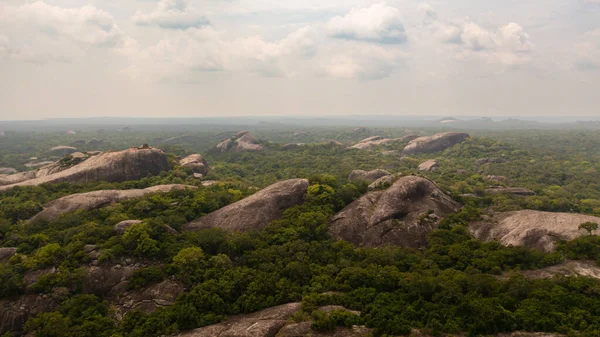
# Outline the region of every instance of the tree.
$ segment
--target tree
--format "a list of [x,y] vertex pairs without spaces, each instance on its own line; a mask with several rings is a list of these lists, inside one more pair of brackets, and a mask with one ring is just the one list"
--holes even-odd
[[584,230],[588,231],[589,235],[592,235],[592,232],[597,230],[599,225],[597,223],[591,222],[586,222],[579,225],[578,229],[586,229]]

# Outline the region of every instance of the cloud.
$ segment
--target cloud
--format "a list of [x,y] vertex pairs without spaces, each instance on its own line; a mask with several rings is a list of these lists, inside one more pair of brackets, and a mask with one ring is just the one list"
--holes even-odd
[[309,27],[303,27],[293,32],[286,37],[276,41],[267,41],[258,36],[250,36],[232,39],[227,39],[224,33],[209,27],[197,28],[191,28],[185,31],[178,31],[161,40],[155,45],[146,49],[136,46],[130,49],[127,53],[132,65],[127,71],[135,78],[157,77],[162,78],[188,78],[196,72],[217,71],[255,73],[269,77],[294,76],[299,68],[299,62],[314,56],[316,51],[315,31]]
[[42,1],[15,6],[5,6],[4,11],[0,12],[0,29],[5,35],[0,40],[0,55],[13,59],[30,62],[68,61],[73,58],[83,55],[89,47],[108,48],[114,48],[122,46],[128,38],[121,30],[114,20],[111,15],[90,5],[77,8],[63,8],[50,5]]
[[336,16],[329,21],[326,26],[329,35],[336,38],[361,41],[389,44],[396,44],[405,43],[407,39],[403,21],[399,10],[385,4],[374,4],[368,7],[358,8],[353,9],[347,14],[343,16]]
[[143,26],[155,25],[165,29],[187,29],[193,27],[201,27],[209,24],[208,18],[188,6],[188,0],[161,0],[153,11],[149,13],[136,12],[132,19],[135,24]]
[[531,59],[531,54],[534,48],[530,35],[518,23],[510,22],[495,29],[489,29],[480,25],[468,18],[445,20],[438,17],[433,8],[428,8],[425,12],[425,22],[432,32],[433,39],[453,47],[457,59],[478,58],[489,63],[499,63],[508,66],[513,66],[528,63]]
[[575,44],[574,49],[575,59],[574,63],[575,67],[581,70],[600,70],[600,28],[586,33],[580,41]]
[[348,79],[375,80],[385,78],[391,75],[396,68],[402,64],[403,53],[395,49],[391,49],[376,45],[368,45],[370,46],[352,44],[354,45],[347,45],[342,48],[332,48],[325,58],[328,62],[325,65],[322,70],[325,75],[337,78]]

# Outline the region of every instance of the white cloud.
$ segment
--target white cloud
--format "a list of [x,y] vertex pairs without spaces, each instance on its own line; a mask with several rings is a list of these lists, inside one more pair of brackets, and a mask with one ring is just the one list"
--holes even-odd
[[384,4],[374,4],[368,7],[358,8],[353,9],[347,14],[343,16],[337,16],[331,19],[327,24],[327,29],[330,36],[343,39],[392,44],[404,43],[407,39],[403,20],[398,9]]
[[218,31],[211,27],[204,27],[197,29],[193,28],[185,31],[177,31],[160,41],[154,46],[144,49],[138,46],[129,50],[128,54],[132,65],[128,71],[133,77],[145,78],[149,76],[171,78],[188,78],[198,71],[229,71],[255,73],[270,77],[275,76],[294,76],[299,66],[298,62],[313,57],[316,50],[315,33],[313,29],[309,27],[301,28],[282,39],[274,42],[267,41],[258,36],[251,36],[233,39],[227,39],[224,33]]
[[586,33],[580,41],[576,43],[573,49],[575,56],[575,66],[582,70],[596,69],[594,70],[600,69],[600,29],[598,29],[593,31]]
[[351,79],[356,78],[364,80],[370,80],[381,79],[390,76],[396,68],[402,64],[403,53],[395,49],[386,48],[379,45],[364,45],[348,44],[342,48],[333,48],[327,53],[325,59],[328,60],[322,70],[326,75],[337,78]]
[[0,12],[0,28],[5,35],[1,42],[0,55],[14,59],[31,62],[66,61],[82,55],[91,47],[121,47],[128,38],[121,30],[110,14],[90,5],[77,8],[63,8],[50,5],[42,1],[16,6],[5,6],[4,11]]
[[433,38],[438,41],[452,46],[454,50],[456,58],[460,59],[477,58],[489,63],[499,63],[508,66],[513,66],[528,63],[531,59],[531,53],[534,46],[529,35],[519,24],[512,22],[492,30],[478,24],[469,18],[450,20],[436,19],[425,12],[426,16],[426,21],[433,33]]
[[190,8],[187,0],[161,0],[153,11],[149,13],[145,13],[137,11],[131,20],[138,25],[155,25],[167,29],[187,29],[191,27],[201,27],[209,24],[208,18],[192,8]]

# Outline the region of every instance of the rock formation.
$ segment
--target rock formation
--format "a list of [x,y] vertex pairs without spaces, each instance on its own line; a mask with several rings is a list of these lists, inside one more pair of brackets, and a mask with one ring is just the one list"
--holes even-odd
[[502,163],[506,162],[506,159],[502,158],[494,157],[490,157],[492,158],[482,158],[475,161],[476,164],[478,165],[482,165],[490,163]]
[[208,164],[204,158],[199,154],[192,154],[180,160],[179,162],[182,167],[192,169],[192,173],[198,173],[204,175],[208,174]]
[[273,184],[262,190],[244,199],[229,205],[184,225],[184,230],[198,230],[208,228],[221,228],[230,232],[256,230],[260,230],[267,226],[270,222],[279,218],[286,209],[302,203],[310,182],[305,179],[292,179]]
[[5,167],[1,167],[0,170],[0,175],[9,175],[14,174],[18,172],[16,169],[12,168]]
[[429,153],[441,151],[460,143],[467,139],[469,135],[465,133],[449,132],[445,133],[439,133],[432,136],[416,138],[409,142],[402,152],[402,155],[407,155]]
[[142,223],[142,221],[140,220],[123,220],[116,224],[113,228],[115,232],[121,235],[125,233],[126,230],[130,227],[134,225]]
[[526,278],[534,279],[551,278],[557,276],[581,276],[594,278],[600,280],[600,267],[593,261],[567,261],[567,262],[560,264],[540,269],[530,270],[524,270],[519,273],[523,274]]
[[426,243],[426,234],[437,226],[441,217],[459,210],[460,205],[445,194],[430,180],[415,176],[406,176],[398,179],[391,187],[384,191],[369,192],[349,205],[333,217],[329,229],[334,238],[348,241],[356,245],[370,247],[375,247],[387,244],[399,245],[406,247],[420,247]]
[[289,143],[282,146],[282,150],[291,150],[306,146],[306,143]]
[[359,170],[355,170],[351,172],[348,178],[349,181],[359,182],[360,181],[364,181],[368,183],[371,183],[382,177],[388,176],[391,174],[387,171],[382,169],[377,169],[369,171]]
[[0,262],[7,262],[10,258],[16,254],[17,250],[17,248],[13,247],[0,247]]
[[144,189],[116,190],[103,190],[74,194],[70,195],[51,201],[44,206],[44,210],[33,217],[29,221],[38,221],[40,220],[51,221],[63,214],[80,210],[90,210],[100,208],[116,202],[142,197],[147,194],[154,193],[166,193],[175,190],[190,188],[195,189],[195,186],[172,184],[174,185],[159,185]]
[[217,152],[236,152],[255,151],[259,151],[264,149],[264,147],[250,132],[244,131],[236,134],[236,135],[221,142],[216,146]]
[[391,175],[386,175],[376,180],[368,186],[368,190],[377,190],[390,187],[393,183],[395,179],[395,176]]
[[266,337],[275,336],[282,327],[286,324],[288,319],[301,308],[301,303],[290,303],[266,309],[255,313],[231,317],[223,322],[180,334],[179,337]]
[[479,239],[485,241],[497,240],[502,244],[506,246],[524,246],[537,249],[546,252],[550,252],[555,250],[555,240],[571,240],[588,233],[584,230],[578,230],[579,225],[585,222],[594,222],[600,224],[600,218],[587,215],[568,213],[561,213],[545,212],[529,210],[522,210],[510,212],[497,213],[481,221],[476,222],[470,225],[470,230],[473,235]]
[[517,187],[493,187],[495,188],[490,188],[485,190],[486,193],[491,194],[510,194],[522,196],[531,196],[537,194],[533,191],[525,188]]
[[124,292],[111,299],[111,303],[118,319],[122,319],[128,312],[135,311],[140,311],[147,314],[153,312],[159,308],[174,305],[176,297],[184,292],[185,288],[180,284],[171,280],[166,280],[156,284],[152,285],[144,289]]
[[362,149],[360,150],[369,149],[372,147],[381,145],[386,144],[392,142],[404,142],[409,141],[413,139],[418,136],[410,135],[404,137],[389,139],[391,138],[384,138],[380,136],[373,136],[362,140],[356,144],[347,149]]
[[10,332],[16,335],[22,331],[27,319],[41,313],[54,310],[58,306],[58,301],[47,295],[35,295],[31,295],[21,296],[16,299],[0,300],[0,335],[6,332]]
[[70,146],[57,146],[50,149],[50,153],[54,155],[58,155],[63,156],[72,153],[76,152],[79,150],[77,148]]
[[[150,175],[155,175],[170,168],[166,155],[161,150],[152,148],[144,149],[133,148],[124,151],[103,153],[93,156],[86,160],[73,166],[69,162],[63,163],[63,160],[59,161],[56,165],[44,167],[33,173],[27,173],[29,179],[3,186],[0,186],[0,191],[9,189],[15,186],[36,185],[47,183],[72,182],[102,181],[117,182],[131,180],[137,180]],[[6,177],[13,177],[14,175]]]
[[430,172],[439,169],[439,165],[436,160],[427,160],[419,165],[418,168],[419,171]]

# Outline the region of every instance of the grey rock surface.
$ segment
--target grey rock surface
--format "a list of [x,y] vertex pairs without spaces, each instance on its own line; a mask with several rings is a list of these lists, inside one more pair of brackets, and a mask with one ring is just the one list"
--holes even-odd
[[37,171],[34,176],[30,179],[4,186],[0,186],[0,191],[9,189],[15,186],[25,186],[38,185],[46,183],[73,182],[101,181],[116,182],[131,180],[138,180],[150,175],[155,175],[163,171],[169,170],[170,166],[165,154],[161,150],[152,148],[142,149],[132,148],[124,151],[103,153],[93,156],[86,160],[76,165],[60,170],[56,167],[44,168]]
[[216,146],[217,152],[236,152],[255,151],[259,151],[264,149],[263,145],[259,143],[258,139],[250,133],[246,131],[242,131],[232,137],[222,141]]
[[193,154],[184,158],[179,161],[180,165],[183,167],[191,168],[193,172],[201,174],[205,176],[208,172],[209,167],[207,161],[199,154]]
[[142,197],[148,194],[155,193],[166,193],[173,190],[190,189],[198,188],[194,186],[175,184],[169,185],[159,185],[143,189],[119,190],[103,190],[74,194],[70,195],[51,201],[45,205],[43,210],[30,219],[30,221],[37,221],[42,220],[51,221],[63,214],[81,210],[90,210],[100,208],[116,202]]
[[432,159],[433,160],[428,160],[422,163],[418,166],[418,170],[421,171],[427,172],[431,172],[436,170],[439,169],[439,165],[437,161]]
[[406,155],[430,153],[444,150],[455,145],[460,143],[470,137],[467,133],[449,132],[445,133],[439,133],[432,136],[425,137],[421,137],[411,140],[402,152],[402,155]]
[[[400,177],[388,190],[370,192],[353,202],[332,218],[329,229],[334,238],[348,241],[358,246],[375,247],[389,244],[407,247],[420,247],[426,243],[426,235],[438,225],[439,219],[448,214],[459,211],[460,205],[445,194],[430,180],[415,176]],[[428,211],[433,211],[434,216],[428,215]]]
[[[498,240],[502,245],[509,246],[524,246],[547,252],[552,252],[555,248],[555,244],[556,240],[572,240],[588,233],[584,230],[578,230],[579,225],[585,222],[594,222],[600,224],[600,218],[582,214],[545,212],[530,210],[496,213],[486,219],[471,224],[470,229],[471,233],[480,240],[487,241]],[[600,233],[596,230],[595,234]]]
[[273,184],[262,190],[244,199],[229,205],[184,225],[184,230],[198,230],[208,228],[220,228],[230,232],[256,230],[261,230],[274,220],[279,219],[284,211],[291,207],[302,203],[310,182],[305,179],[292,179]]
[[350,174],[348,178],[349,181],[359,182],[360,181],[364,181],[368,183],[371,183],[383,177],[392,175],[388,171],[381,169],[376,169],[371,171],[359,170],[353,170]]

